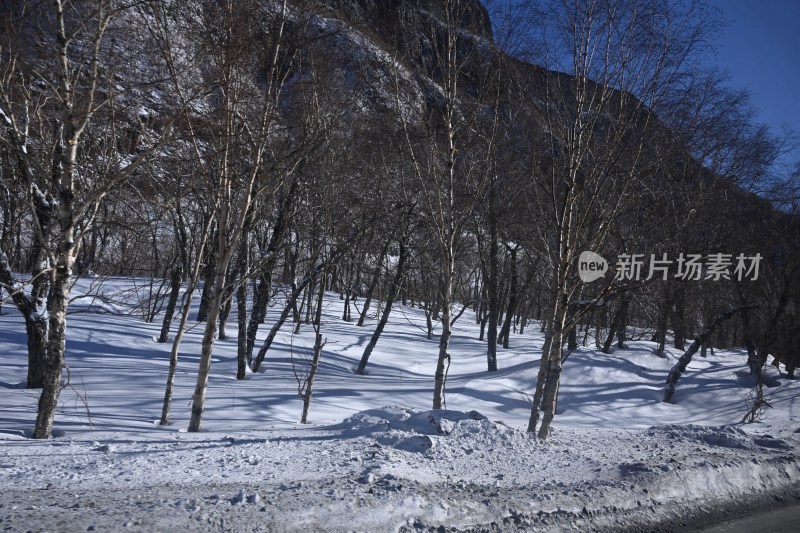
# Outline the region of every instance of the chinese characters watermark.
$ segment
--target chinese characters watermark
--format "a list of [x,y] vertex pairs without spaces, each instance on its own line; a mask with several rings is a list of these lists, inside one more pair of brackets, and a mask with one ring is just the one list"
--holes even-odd
[[[741,253],[736,255],[721,253],[716,253],[704,255],[680,253],[676,259],[669,258],[668,254],[664,253],[659,256],[655,254],[620,254],[615,265],[615,281],[634,281],[660,279],[665,281],[669,279],[676,279],[688,281],[708,280],[712,281],[729,280],[746,280],[756,281],[759,276],[759,270],[762,257],[760,253],[751,256]],[[578,269],[580,279],[587,284],[604,276],[608,269],[608,262],[601,256],[593,252],[585,251],[579,256]]]

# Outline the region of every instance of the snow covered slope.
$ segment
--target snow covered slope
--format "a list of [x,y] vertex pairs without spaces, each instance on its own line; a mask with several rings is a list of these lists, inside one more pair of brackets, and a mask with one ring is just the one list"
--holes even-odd
[[[641,341],[608,355],[583,347],[567,359],[553,437],[543,444],[524,432],[542,339],[536,325],[511,338],[511,348],[499,353],[500,372],[486,373],[484,348],[469,310],[457,322],[447,383],[447,411],[429,412],[437,341],[425,338],[423,311],[398,305],[363,377],[352,373],[376,322],[372,319],[362,328],[341,321],[341,302],[336,294],[327,295],[322,334],[327,338],[308,426],[297,425],[301,408],[294,371],[301,372],[314,340],[310,325],[298,335],[282,332],[267,357],[262,372],[236,382],[235,337],[216,344],[203,434],[185,433],[199,352],[200,327],[190,331],[182,346],[171,427],[158,427],[170,347],[152,342],[161,324],[145,324],[136,315],[130,280],[106,280],[101,295],[75,299],[68,322],[69,385],[63,393],[52,442],[30,441],[38,392],[24,389],[26,355],[23,319],[6,305],[0,318],[0,524],[11,530],[150,530],[381,531],[424,530],[441,526],[454,530],[580,529],[675,528],[729,512],[743,512],[742,498],[755,505],[765,498],[796,499],[799,489],[800,383],[774,375],[768,393],[771,406],[758,424],[740,425],[750,384],[743,353],[721,352],[693,362],[679,384],[673,405],[660,403],[662,385],[677,352],[665,360],[652,356],[653,344]],[[89,280],[80,280],[75,295],[89,293]]]

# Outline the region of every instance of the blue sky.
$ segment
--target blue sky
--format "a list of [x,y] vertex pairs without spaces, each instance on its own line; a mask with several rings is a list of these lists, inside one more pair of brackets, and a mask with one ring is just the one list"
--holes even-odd
[[[778,132],[783,124],[795,130],[800,130],[800,0],[708,0],[709,4],[720,9],[729,24],[716,44],[718,49],[716,64],[731,73],[730,85],[735,88],[746,88],[751,92],[754,104],[759,108],[760,119]],[[795,150],[791,157],[791,162],[800,159],[800,150]]]

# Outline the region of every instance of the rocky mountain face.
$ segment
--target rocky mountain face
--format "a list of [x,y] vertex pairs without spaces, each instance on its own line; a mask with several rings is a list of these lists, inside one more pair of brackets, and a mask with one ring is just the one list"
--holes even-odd
[[443,2],[435,0],[327,0],[323,17],[336,26],[338,33],[332,40],[337,50],[343,77],[350,80],[348,88],[360,96],[362,106],[381,112],[397,105],[398,89],[402,96],[399,100],[423,113],[423,102],[433,106],[441,97],[441,54],[448,25],[457,27],[460,53],[470,58],[462,64],[462,93],[470,89],[470,80],[478,79],[490,65],[493,34],[488,12],[478,0],[466,1],[456,12],[446,13]]
[[[353,26],[371,31],[375,37],[389,43],[401,41],[401,36],[415,30],[419,35],[421,26],[430,23],[431,18],[443,20],[446,16],[444,3],[438,0],[328,0],[328,4],[336,15]],[[459,11],[459,27],[464,31],[491,42],[493,38],[491,23],[488,12],[478,0],[469,0]]]

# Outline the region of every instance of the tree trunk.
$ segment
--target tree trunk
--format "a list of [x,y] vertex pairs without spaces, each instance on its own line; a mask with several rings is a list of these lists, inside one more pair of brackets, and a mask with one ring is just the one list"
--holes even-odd
[[673,320],[674,342],[675,348],[681,350],[685,349],[686,335],[685,299],[685,294],[684,290],[679,290],[674,301]]
[[[615,334],[619,337],[618,347],[622,348],[624,343],[625,335],[624,330],[625,326],[623,325],[626,320],[626,318],[629,299],[623,297],[615,313],[607,336],[602,349],[603,353],[609,354],[611,349]],[[622,328],[622,333],[619,332]]]
[[745,344],[748,354],[747,364],[751,374],[757,374],[764,362],[760,360],[756,352],[756,348],[752,338],[750,324],[749,313],[746,309],[742,313],[742,318],[743,332]]
[[540,364],[537,379],[537,385],[535,391],[534,398],[532,402],[527,432],[535,432],[538,422],[540,413],[540,409],[544,392],[544,386],[547,380],[548,368],[547,362],[549,358],[550,347],[553,341],[553,333],[552,328],[549,324],[545,326],[547,331],[545,337],[542,349],[542,355],[540,359]]
[[554,332],[553,340],[550,344],[549,348],[548,365],[547,375],[542,397],[542,406],[543,416],[541,425],[537,437],[543,440],[549,436],[550,426],[556,412],[558,394],[560,383],[560,377],[562,366],[563,329],[560,322],[557,322]]
[[[305,318],[303,322],[307,324],[311,323],[311,315],[314,309],[313,305],[314,289],[312,285],[307,292],[306,304],[305,309]],[[320,281],[322,285],[321,289],[324,293],[324,285],[325,281],[323,277]]]
[[174,382],[177,368],[179,349],[185,330],[197,281],[197,277],[195,273],[184,296],[181,316],[176,334],[172,344],[168,374],[161,414],[160,425],[165,426],[169,424],[169,420],[171,408],[171,403],[173,395]]
[[426,332],[428,340],[432,339],[433,335],[433,331],[432,314],[431,307],[430,309],[431,304],[426,304],[424,311],[426,319]]
[[55,269],[47,306],[49,316],[48,327],[47,349],[44,361],[44,375],[42,390],[38,403],[36,423],[33,435],[34,439],[51,439],[56,408],[61,389],[61,382],[66,340],[66,313],[69,300],[70,276],[74,260],[74,251],[71,201],[66,216],[69,220],[69,229],[64,232],[65,236],[60,243],[59,261]]
[[351,260],[346,272],[343,265],[339,270],[342,272],[343,279],[342,286],[342,292],[340,292],[340,300],[343,300],[343,307],[342,320],[346,322],[351,322],[351,317],[350,300],[352,291],[351,288],[351,277],[353,269],[353,261]]
[[[208,236],[213,219],[209,219],[203,231],[198,254],[197,260],[191,273],[187,289],[184,296],[179,324],[172,344],[169,367],[160,421],[160,425],[165,426],[169,424],[175,376],[177,369],[179,350],[189,317],[190,310],[199,279],[201,264],[200,260],[203,256],[204,250],[208,243]],[[188,269],[189,263],[188,252],[183,258],[184,267]],[[183,229],[182,218],[179,217],[181,236],[185,235]],[[183,242],[189,240],[184,237]]]
[[206,258],[206,266],[203,278],[204,282],[201,294],[200,303],[196,320],[198,322],[203,322],[208,319],[209,309],[213,296],[214,283],[217,267],[217,254],[213,251],[209,251]]
[[[308,294],[313,290],[314,282],[312,281],[303,293],[293,300],[294,305],[292,310],[294,323],[294,329],[293,331],[294,335],[299,335],[301,327],[301,315],[303,311]],[[298,308],[297,302],[301,302]]]
[[665,352],[667,327],[669,314],[672,303],[670,296],[666,293],[663,302],[661,302],[655,335],[655,341],[658,344],[656,352],[657,356],[664,358],[666,357]]
[[308,423],[308,414],[313,392],[313,387],[318,371],[319,363],[325,343],[322,338],[321,329],[321,315],[324,302],[325,282],[326,273],[323,271],[319,289],[318,297],[313,327],[315,331],[315,341],[313,353],[308,375],[302,395],[303,401],[303,408],[300,422],[304,424]]
[[[489,228],[489,243],[488,256],[489,268],[487,284],[488,308],[488,314],[487,321],[488,325],[487,338],[487,370],[491,372],[497,371],[497,350],[498,318],[500,306],[498,261],[498,245],[497,224],[495,208],[495,190],[496,184],[493,178],[489,191],[489,214],[488,218]],[[483,323],[480,330],[483,332]]]
[[[547,414],[546,407],[550,407],[550,416],[546,425],[543,420],[540,431],[540,435],[549,433],[549,424],[555,412],[554,402],[557,394],[550,396],[550,392],[553,383],[558,383],[560,378],[561,353],[563,349],[563,325],[566,318],[567,308],[566,295],[562,294],[558,287],[562,287],[561,276],[557,272],[554,276],[552,301],[551,314],[545,321],[545,337],[535,391],[527,431],[535,433],[541,410]],[[553,376],[550,373],[558,371],[557,375]],[[557,355],[557,365],[554,359]]]
[[368,288],[357,325],[357,326],[362,327],[371,304],[372,298],[381,276],[385,260],[388,253],[388,250],[393,237],[390,237],[386,242],[381,250],[370,284]]
[[623,295],[621,305],[620,316],[617,328],[617,338],[618,340],[617,347],[624,350],[627,339],[626,335],[628,322],[628,313],[630,305],[630,297],[627,295]]
[[357,370],[357,374],[364,375],[369,358],[382,333],[389,318],[394,301],[397,297],[400,291],[404,274],[406,259],[406,249],[403,241],[401,240],[400,245],[399,258],[397,268],[392,286],[388,295],[386,303],[380,320],[374,332],[363,353]]
[[577,339],[577,326],[572,328],[571,328],[568,334],[568,339],[567,344],[569,352],[576,350],[578,346]]
[[237,343],[237,369],[236,380],[242,380],[246,379],[246,371],[248,366],[247,353],[247,281],[240,278],[236,292],[237,314],[237,328],[238,332]]
[[235,291],[237,311],[237,365],[236,380],[246,380],[246,372],[248,365],[248,308],[247,304],[248,286],[248,281],[250,270],[250,261],[251,231],[252,221],[249,213],[244,225],[240,243],[237,269],[238,275],[238,284]]
[[442,329],[440,337],[437,364],[435,374],[435,379],[433,399],[433,409],[442,409],[445,403],[446,373],[450,363],[450,356],[448,352],[450,338],[452,333],[451,326],[451,316],[452,296],[454,269],[454,262],[453,251],[455,247],[451,245],[446,252],[444,280],[443,279],[442,310],[441,325]]
[[[61,389],[62,370],[65,362],[66,332],[66,314],[69,302],[70,282],[77,251],[75,218],[75,192],[72,188],[76,169],[79,132],[70,116],[64,125],[64,152],[59,159],[63,167],[63,174],[54,173],[53,178],[59,191],[59,221],[60,235],[56,252],[56,263],[51,274],[50,292],[47,297],[48,326],[47,331],[47,348],[44,360],[44,375],[42,391],[38,402],[37,415],[33,436],[36,439],[51,439],[56,408]],[[66,71],[61,74],[66,77]]]
[[324,268],[337,264],[346,251],[358,235],[357,232],[346,244],[342,246],[327,259],[315,267],[303,280],[299,285],[293,284],[292,293],[287,304],[265,340],[254,361],[252,367],[253,373],[258,371],[276,335],[296,306],[296,301],[306,286],[314,280]]
[[25,322],[27,337],[28,359],[27,381],[26,386],[29,389],[38,389],[43,387],[46,379],[45,361],[47,356],[48,322],[38,314],[30,317],[25,316]]
[[158,339],[158,343],[165,343],[167,342],[170,329],[180,292],[182,282],[183,274],[181,266],[176,266],[171,273],[171,287],[170,294],[164,317],[160,334]]
[[234,292],[233,286],[231,284],[227,284],[223,292],[222,302],[221,303],[222,307],[220,311],[218,321],[219,321],[218,330],[218,340],[223,340],[227,339],[226,328],[232,305],[232,300]]
[[249,366],[252,362],[252,356],[259,326],[263,323],[266,317],[272,281],[272,265],[264,268],[264,273],[260,278],[254,291],[252,308],[249,321],[247,327],[246,335],[245,358]]
[[189,432],[199,432],[205,408],[205,402],[211,363],[211,356],[215,339],[218,318],[222,307],[225,290],[227,265],[227,261],[219,265],[213,284],[212,297],[208,308],[201,348],[199,368],[193,397],[190,422],[188,428]]
[[516,312],[517,300],[518,299],[517,290],[518,278],[516,265],[518,246],[509,249],[510,255],[510,278],[508,304],[503,325],[499,335],[498,342],[502,342],[503,349],[509,348],[509,340],[512,321]]
[[[485,302],[481,302],[477,318],[480,326],[479,332],[479,336],[478,340],[483,341],[485,337],[486,326],[488,321],[489,316],[488,309],[488,304]],[[487,347],[487,364],[489,360],[489,352]],[[495,344],[495,362],[496,360],[496,342]],[[483,296],[486,296],[485,291]]]
[[669,373],[666,382],[663,402],[669,402],[672,398],[675,392],[676,385],[681,376],[692,359],[693,355],[697,352],[701,345],[709,339],[718,326],[729,319],[737,313],[744,312],[757,306],[748,305],[733,309],[717,317],[712,324],[707,327],[690,346],[679,359]]

